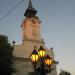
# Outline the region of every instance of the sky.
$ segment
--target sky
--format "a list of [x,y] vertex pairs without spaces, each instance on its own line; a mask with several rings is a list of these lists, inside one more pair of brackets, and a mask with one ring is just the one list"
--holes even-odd
[[[65,70],[71,73],[71,75],[75,75],[75,0],[32,0],[32,5],[33,3],[34,8],[38,10],[38,13],[37,14],[40,19],[42,22],[40,26],[41,26],[41,33],[42,39],[43,37],[45,42],[46,42],[45,46],[48,48],[53,47],[54,49],[55,59],[60,62],[59,63],[57,66],[57,70],[59,74],[60,70],[61,69]],[[14,9],[15,6],[21,1],[23,0],[0,0],[0,33],[3,34],[7,35],[10,43],[11,42],[14,40],[15,40],[17,44],[20,44],[22,41],[22,35],[21,24],[24,18],[24,14],[26,9],[28,5],[28,0],[25,0]],[[10,10],[12,9],[13,9],[11,13]],[[10,12],[9,14],[7,13]],[[9,16],[6,16],[7,15]]]

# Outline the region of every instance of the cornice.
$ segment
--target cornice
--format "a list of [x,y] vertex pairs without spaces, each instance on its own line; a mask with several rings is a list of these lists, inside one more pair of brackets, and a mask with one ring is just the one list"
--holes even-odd
[[40,40],[30,39],[25,36],[25,40],[24,38],[23,42],[26,41],[30,41],[34,42],[46,44],[45,43],[43,39]]

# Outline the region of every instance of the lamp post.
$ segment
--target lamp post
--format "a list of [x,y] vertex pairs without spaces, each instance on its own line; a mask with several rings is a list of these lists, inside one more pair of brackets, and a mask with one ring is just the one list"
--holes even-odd
[[53,59],[47,54],[46,53],[46,49],[45,51],[41,45],[37,52],[35,49],[35,47],[32,53],[31,54],[31,60],[34,67],[34,69],[35,73],[33,74],[38,75],[45,75],[50,72],[51,72],[51,67],[53,64],[57,64],[58,62],[57,61],[53,61]]

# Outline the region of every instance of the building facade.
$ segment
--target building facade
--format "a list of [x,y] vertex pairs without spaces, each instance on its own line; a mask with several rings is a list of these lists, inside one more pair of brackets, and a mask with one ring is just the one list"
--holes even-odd
[[[32,75],[32,74],[34,71],[32,64],[30,60],[30,55],[33,50],[34,50],[34,46],[36,46],[38,48],[41,46],[45,49],[50,56],[54,59],[54,53],[52,47],[51,49],[47,49],[45,46],[45,42],[44,41],[41,37],[40,27],[41,21],[40,21],[38,16],[36,16],[37,12],[37,11],[33,6],[31,0],[29,0],[28,8],[26,10],[24,15],[25,17],[21,25],[22,31],[22,36],[23,38],[22,43],[23,44],[19,45],[14,44],[14,49],[13,53],[14,59],[14,65],[13,65],[15,69],[16,67],[16,72],[12,74],[15,75]],[[57,75],[56,69],[55,65],[53,66],[54,70],[50,73],[47,75]]]

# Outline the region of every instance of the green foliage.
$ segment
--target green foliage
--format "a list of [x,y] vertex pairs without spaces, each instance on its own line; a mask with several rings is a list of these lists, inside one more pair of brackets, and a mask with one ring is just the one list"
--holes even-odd
[[8,37],[4,35],[0,35],[0,75],[11,75],[12,71],[12,65],[11,67],[12,63],[12,58],[13,46],[11,46],[11,45],[8,41]]

